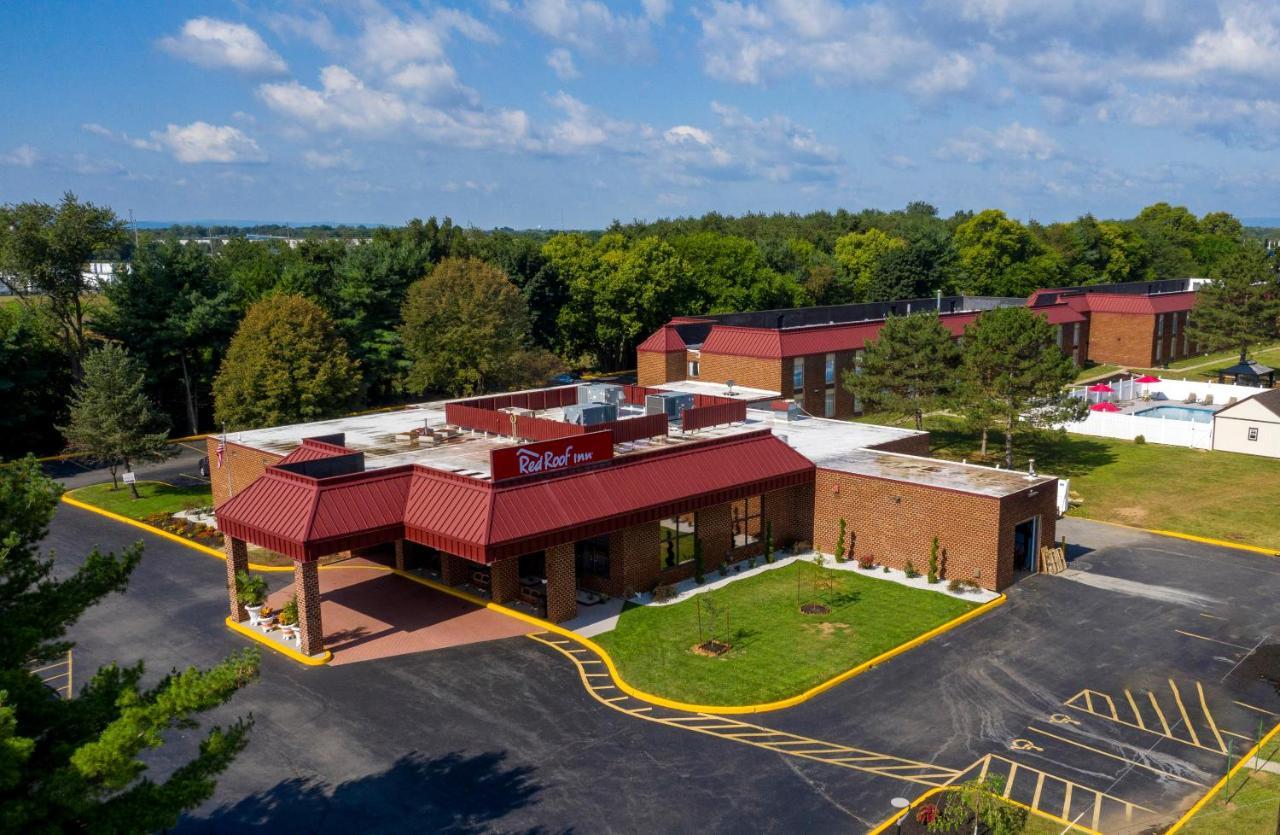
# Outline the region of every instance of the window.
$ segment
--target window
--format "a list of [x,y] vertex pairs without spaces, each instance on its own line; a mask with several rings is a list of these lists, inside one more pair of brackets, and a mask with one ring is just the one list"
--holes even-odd
[[699,377],[700,363],[696,360],[688,362],[688,377]]
[[798,357],[793,359],[793,390],[796,392],[802,392],[804,387],[804,361],[802,357]]
[[762,522],[762,516],[763,496],[754,496],[731,503],[731,509],[733,520],[733,543],[735,548],[742,547],[755,543],[761,539],[763,527]]
[[1163,351],[1162,352],[1163,345],[1163,341],[1158,332],[1155,342],[1154,351],[1154,362],[1157,364],[1162,361]]
[[832,386],[835,382],[835,357],[834,353],[829,353],[825,355],[824,374],[824,381],[827,386]]
[[1248,440],[1254,442],[1258,441],[1259,433],[1259,427],[1248,427]]
[[[860,349],[855,351],[854,358],[854,373],[859,374],[863,373],[863,359],[864,351]],[[855,414],[862,414],[862,405],[859,397],[855,395],[854,399],[853,410]]]
[[696,538],[696,518],[694,513],[687,513],[676,517],[660,520],[660,567],[671,568],[689,561],[693,559],[694,542]]
[[831,418],[835,416],[835,388],[828,388],[825,393],[824,410],[824,417]]
[[609,537],[605,535],[575,542],[575,555],[576,571],[579,576],[610,577]]

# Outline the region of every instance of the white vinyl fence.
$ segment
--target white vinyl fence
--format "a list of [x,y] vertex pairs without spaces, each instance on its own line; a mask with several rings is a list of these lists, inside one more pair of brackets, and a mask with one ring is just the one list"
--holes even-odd
[[1091,412],[1084,421],[1063,424],[1062,428],[1071,433],[1130,440],[1142,435],[1147,442],[1205,449],[1212,449],[1213,424],[1167,418],[1149,417],[1130,414],[1098,412]]

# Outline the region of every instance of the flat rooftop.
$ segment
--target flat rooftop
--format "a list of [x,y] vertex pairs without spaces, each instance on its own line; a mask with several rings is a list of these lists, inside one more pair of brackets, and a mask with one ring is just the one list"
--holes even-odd
[[[481,479],[491,477],[489,451],[518,443],[512,438],[465,431],[460,435],[436,445],[420,442],[416,446],[396,435],[405,435],[415,428],[445,426],[444,402],[416,404],[401,409],[298,424],[228,433],[228,441],[283,456],[300,446],[304,438],[342,433],[347,447],[364,453],[366,470],[409,464],[416,464]],[[615,445],[615,457],[647,450],[768,428],[802,454],[812,460],[849,453],[866,447],[919,434],[913,430],[804,416],[789,422],[770,410],[748,408],[746,422],[682,433],[674,423],[668,436]],[[539,416],[554,420],[563,418],[562,408],[538,411]],[[635,406],[621,408],[619,418],[643,414],[643,408]]]
[[1042,476],[1029,477],[1026,473],[905,454],[866,449],[857,449],[821,455],[814,463],[820,468],[889,480],[999,498],[1017,493],[1032,487],[1049,483],[1055,478]]

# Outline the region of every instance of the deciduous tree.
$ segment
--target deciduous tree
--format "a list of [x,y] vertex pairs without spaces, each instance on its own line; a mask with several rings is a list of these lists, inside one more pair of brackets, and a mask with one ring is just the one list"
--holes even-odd
[[924,411],[937,405],[954,389],[961,355],[952,335],[943,325],[935,312],[922,312],[903,317],[889,317],[875,339],[867,344],[860,369],[851,369],[845,372],[843,386],[871,408],[912,415],[917,429],[922,429]]
[[69,363],[53,317],[43,306],[0,305],[0,401],[10,405],[0,410],[0,459],[17,457],[30,452],[45,454],[55,451],[63,442],[55,426],[65,422],[68,397],[71,386]]
[[[67,426],[61,428],[70,450],[108,466],[115,484],[118,466],[130,473],[135,462],[163,459],[169,455],[167,418],[157,412],[145,391],[145,371],[121,346],[109,343],[86,355],[83,381],[75,387]],[[139,498],[136,484],[131,482],[129,486],[134,498]]]
[[150,687],[142,687],[143,666],[118,667],[113,664],[94,672],[78,692],[59,700],[32,670],[63,658],[72,645],[63,638],[84,612],[111,593],[123,591],[142,554],[141,542],[117,554],[92,551],[77,568],[54,573],[54,560],[39,553],[61,490],[41,473],[39,463],[30,458],[0,466],[0,619],[5,625],[0,631],[0,832],[146,832],[174,827],[183,811],[196,807],[212,794],[217,776],[227,768],[246,743],[250,724],[240,719],[226,728],[214,727],[205,734],[196,756],[157,781],[149,778],[141,753],[161,748],[170,730],[190,726],[193,716],[221,705],[258,674],[258,653],[248,649],[207,670],[175,670]]
[[995,418],[1005,431],[1005,467],[1013,467],[1014,432],[1021,427],[1042,427],[1082,417],[1087,405],[1082,399],[1069,397],[1064,389],[1075,377],[1075,364],[1057,347],[1055,329],[1042,317],[1024,306],[999,308],[984,312],[965,331],[962,368],[962,391],[976,414],[984,421]]
[[229,347],[214,382],[215,420],[231,429],[316,420],[342,413],[351,406],[359,385],[357,364],[348,357],[346,342],[336,334],[332,319],[314,302],[301,296],[278,294],[263,298],[249,309]]
[[499,268],[478,259],[445,258],[433,270],[430,275],[411,286],[403,308],[400,331],[411,366],[408,377],[409,387],[416,391],[437,390],[453,395],[472,394],[495,388],[519,387],[543,382],[555,369],[556,363],[545,351],[531,347],[529,313],[523,295]]
[[0,281],[27,304],[45,303],[58,322],[74,379],[81,378],[81,362],[88,348],[85,320],[84,296],[94,287],[86,276],[88,262],[98,253],[116,256],[114,249],[122,241],[123,225],[110,209],[80,201],[69,191],[57,206],[36,201],[0,207]]

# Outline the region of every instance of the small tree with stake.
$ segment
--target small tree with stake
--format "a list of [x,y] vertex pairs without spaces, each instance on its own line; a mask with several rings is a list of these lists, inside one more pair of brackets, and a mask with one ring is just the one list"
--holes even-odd
[[952,788],[946,792],[946,800],[940,814],[926,826],[930,832],[957,833],[972,823],[972,834],[977,835],[980,831],[994,835],[1015,835],[1025,831],[1027,812],[1004,801],[1002,795],[1004,783],[1003,778],[994,775],[981,779],[975,779]]
[[927,582],[930,584],[935,584],[939,582],[939,541],[937,536],[934,536],[931,545],[931,550],[927,570]]
[[[87,355],[83,363],[83,380],[74,391],[68,426],[60,428],[67,440],[69,449],[108,466],[113,480],[113,489],[118,488],[116,468],[123,466],[125,472],[131,472],[133,463],[146,460],[160,460],[171,454],[167,442],[168,420],[156,412],[144,391],[145,377],[143,370],[122,347],[109,343]],[[129,484],[134,499],[140,498],[135,483]]]

